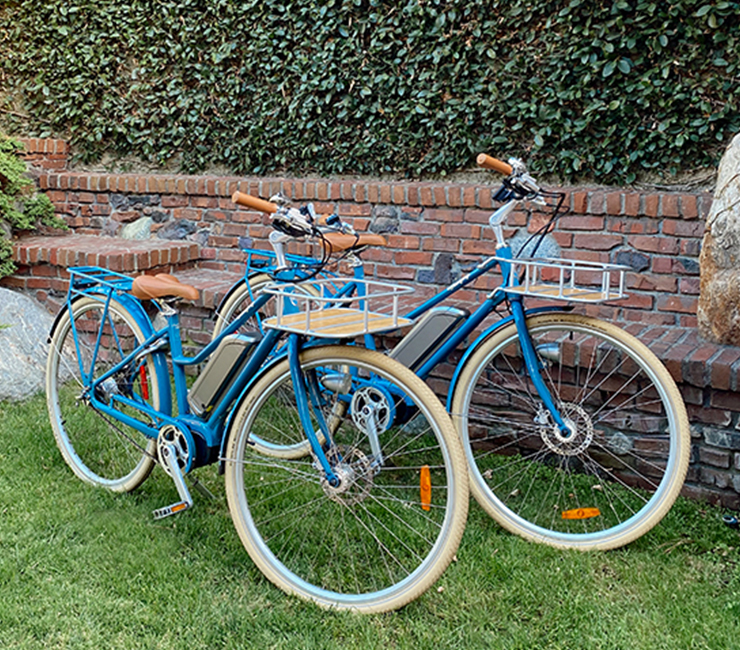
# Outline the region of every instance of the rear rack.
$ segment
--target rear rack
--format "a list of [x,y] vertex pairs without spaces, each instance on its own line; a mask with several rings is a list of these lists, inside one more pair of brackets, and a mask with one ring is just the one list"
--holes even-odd
[[113,291],[128,292],[131,290],[133,279],[122,274],[99,267],[89,266],[83,267],[72,267],[68,269],[70,274],[70,293],[81,293],[85,290],[97,285]]

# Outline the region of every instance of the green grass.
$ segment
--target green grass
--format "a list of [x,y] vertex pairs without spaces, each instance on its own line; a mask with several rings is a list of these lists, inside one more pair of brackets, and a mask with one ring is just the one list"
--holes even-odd
[[324,611],[277,591],[252,565],[230,522],[220,478],[212,467],[199,470],[199,476],[218,497],[212,502],[196,494],[196,508],[176,518],[155,522],[150,511],[177,499],[171,481],[158,469],[136,493],[116,496],[81,484],[61,460],[48,424],[42,395],[22,404],[0,404],[0,647],[15,648],[302,648],[541,648],[648,649],[731,648],[740,645],[740,574],[738,570],[738,533],[722,526],[721,511],[685,501],[679,502],[659,527],[625,549],[604,553],[563,552],[527,543],[504,532],[474,505],[457,559],[434,588],[402,610],[387,615],[361,616]]

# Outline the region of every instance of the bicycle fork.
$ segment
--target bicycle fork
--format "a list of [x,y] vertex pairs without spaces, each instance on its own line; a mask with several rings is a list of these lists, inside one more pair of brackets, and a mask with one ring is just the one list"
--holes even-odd
[[574,433],[572,426],[563,418],[552,397],[542,376],[543,368],[526,325],[526,317],[521,299],[510,298],[510,305],[518,333],[520,346],[528,375],[532,382],[536,391],[544,406],[536,416],[535,422],[540,425],[547,425],[547,416],[551,417],[562,438],[568,440]]

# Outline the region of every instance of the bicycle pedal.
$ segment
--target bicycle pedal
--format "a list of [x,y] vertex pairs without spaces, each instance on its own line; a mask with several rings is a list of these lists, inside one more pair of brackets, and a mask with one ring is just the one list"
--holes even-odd
[[192,505],[185,501],[181,501],[165,507],[153,511],[153,516],[156,521],[188,510]]
[[155,520],[183,512],[192,507],[193,501],[186,484],[181,470],[177,462],[177,454],[174,445],[170,443],[166,443],[162,447],[160,451],[162,461],[170,471],[168,471],[175,484],[179,496],[181,500],[171,505],[155,510],[153,513]]

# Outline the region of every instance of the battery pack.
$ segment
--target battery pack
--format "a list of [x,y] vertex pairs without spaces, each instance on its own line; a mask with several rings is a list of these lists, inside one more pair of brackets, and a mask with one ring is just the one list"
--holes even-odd
[[203,371],[195,381],[188,394],[188,402],[192,412],[199,416],[207,415],[216,407],[247,363],[254,347],[263,336],[258,332],[251,332],[246,334],[232,334],[225,337],[217,347],[210,357]]
[[450,307],[435,307],[421,317],[408,333],[391,352],[389,356],[411,369],[415,370],[422,366],[441,346],[466,320],[470,314],[467,310]]

